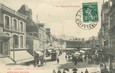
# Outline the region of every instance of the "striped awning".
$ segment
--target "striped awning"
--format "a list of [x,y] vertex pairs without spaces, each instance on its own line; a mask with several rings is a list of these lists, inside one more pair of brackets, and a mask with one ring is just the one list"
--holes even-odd
[[32,61],[34,60],[34,57],[25,50],[23,51],[11,51],[11,53],[10,53],[12,56],[13,59],[13,53],[15,56],[14,60],[15,60],[17,64],[20,64]]

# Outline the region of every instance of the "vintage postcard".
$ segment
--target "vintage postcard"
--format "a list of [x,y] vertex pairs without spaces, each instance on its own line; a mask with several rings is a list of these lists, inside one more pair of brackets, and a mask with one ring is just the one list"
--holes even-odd
[[0,73],[115,73],[115,1],[113,0],[0,0]]

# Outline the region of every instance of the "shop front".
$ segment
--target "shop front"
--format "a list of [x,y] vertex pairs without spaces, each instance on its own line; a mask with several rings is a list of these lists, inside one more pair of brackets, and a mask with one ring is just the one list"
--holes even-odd
[[39,51],[34,51],[34,66],[42,66],[44,63],[44,57],[43,52]]

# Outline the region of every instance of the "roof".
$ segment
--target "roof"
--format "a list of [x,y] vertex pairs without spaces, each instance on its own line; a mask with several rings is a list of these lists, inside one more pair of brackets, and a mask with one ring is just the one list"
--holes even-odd
[[30,10],[27,5],[24,4],[20,7],[23,8],[27,11],[29,11]]
[[27,17],[27,16],[21,13],[10,8],[0,3],[0,8],[8,12],[21,18],[26,19]]

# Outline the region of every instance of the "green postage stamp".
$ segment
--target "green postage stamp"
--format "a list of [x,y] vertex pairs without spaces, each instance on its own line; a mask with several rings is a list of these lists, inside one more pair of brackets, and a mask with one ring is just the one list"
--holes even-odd
[[96,27],[97,24],[99,20],[98,13],[98,3],[96,2],[89,2],[87,3],[82,3],[82,8],[78,10],[78,11],[75,18],[76,24],[81,28],[87,30],[94,29],[92,28]]
[[86,22],[97,22],[98,20],[98,6],[97,2],[94,2],[90,3],[83,3],[82,6],[83,10],[82,8],[83,16],[83,21]]

